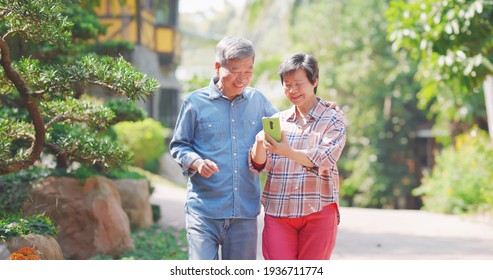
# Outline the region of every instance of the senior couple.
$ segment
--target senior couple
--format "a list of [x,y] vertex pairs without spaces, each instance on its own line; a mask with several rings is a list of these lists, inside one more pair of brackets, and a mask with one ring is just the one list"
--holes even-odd
[[[189,94],[182,104],[170,146],[171,155],[181,167],[184,175],[188,177],[185,211],[189,258],[193,260],[255,260],[257,253],[257,217],[263,204],[265,215],[262,236],[262,253],[265,260],[329,260],[336,241],[339,219],[338,200],[339,184],[339,173],[336,165],[346,142],[346,131],[343,113],[333,102],[327,102],[316,96],[319,79],[319,70],[316,58],[310,54],[298,53],[288,58],[279,66],[278,73],[286,97],[293,105],[290,109],[279,112],[260,91],[249,87],[253,74],[255,53],[252,42],[247,39],[233,36],[224,38],[217,44],[214,65],[215,74],[208,85]],[[278,142],[262,130],[262,117],[278,116],[281,120],[282,140]],[[259,173],[267,173],[266,183],[261,194]]]

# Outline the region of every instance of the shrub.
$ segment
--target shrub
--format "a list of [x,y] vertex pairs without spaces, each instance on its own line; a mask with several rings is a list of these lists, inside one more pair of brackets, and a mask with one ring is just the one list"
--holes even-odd
[[137,106],[135,103],[129,102],[119,99],[114,99],[116,100],[111,100],[106,103],[106,107],[108,107],[115,114],[115,118],[111,120],[113,124],[124,121],[140,121],[144,120],[147,116],[146,111]]
[[152,214],[152,218],[154,223],[158,222],[161,218],[162,214],[161,215],[161,210],[160,205],[155,204],[151,204]]
[[48,176],[49,172],[44,169],[33,167],[22,170],[18,172],[5,175],[0,177],[0,218],[7,215],[9,213],[14,213],[20,210],[25,203],[30,198],[31,192],[31,183],[37,179]]
[[56,236],[57,232],[57,229],[51,220],[47,217],[43,215],[37,215],[29,217],[25,217],[21,218],[16,216],[7,217],[0,220],[0,238],[6,240],[11,238],[17,236],[32,234],[47,235]]
[[133,153],[133,161],[136,167],[144,167],[146,162],[151,162],[159,159],[164,152],[166,152],[166,146],[165,141],[168,129],[163,127],[161,123],[150,118],[144,120],[139,122],[121,122],[113,126],[115,132],[119,141],[125,148]]
[[437,212],[458,214],[463,213],[485,211],[493,209],[493,168],[493,144],[488,136],[485,132],[475,128],[468,133],[461,135],[456,138],[456,144],[443,150],[436,159],[436,164],[433,169],[431,174],[425,174],[420,187],[414,190],[414,195],[423,196],[424,209]]

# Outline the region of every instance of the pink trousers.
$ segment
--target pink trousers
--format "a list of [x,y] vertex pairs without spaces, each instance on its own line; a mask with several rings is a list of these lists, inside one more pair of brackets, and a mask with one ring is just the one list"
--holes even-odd
[[334,249],[338,230],[339,214],[337,203],[333,203],[323,208],[322,211],[298,218],[280,218],[271,216],[266,214],[264,220],[264,227],[262,237],[262,246],[264,260],[329,260]]

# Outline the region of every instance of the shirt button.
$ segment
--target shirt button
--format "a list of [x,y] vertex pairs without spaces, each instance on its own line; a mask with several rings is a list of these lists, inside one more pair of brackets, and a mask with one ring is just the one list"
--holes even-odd
[[235,121],[236,120],[232,119],[232,122],[235,123]]
[[238,173],[238,171],[236,170],[234,170],[234,173]]
[[231,137],[234,139],[236,139],[236,136]]
[[238,155],[236,153],[232,154],[236,157]]

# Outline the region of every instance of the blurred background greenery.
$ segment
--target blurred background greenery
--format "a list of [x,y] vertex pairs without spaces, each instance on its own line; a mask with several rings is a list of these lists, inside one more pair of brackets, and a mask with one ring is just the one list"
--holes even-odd
[[[233,1],[223,1],[223,8],[181,14],[182,45],[183,51],[182,63],[177,70],[178,77],[184,84],[184,93],[197,86],[199,80],[205,86],[211,73],[191,65],[211,65],[215,41],[225,35],[242,35],[254,41],[257,52],[253,85],[262,90],[281,110],[290,105],[283,96],[276,69],[284,58],[299,51],[315,54],[320,64],[320,83],[318,95],[324,99],[336,101],[345,112],[348,123],[348,142],[339,164],[341,175],[341,204],[348,206],[405,209],[424,209],[448,213],[491,211],[492,182],[493,166],[484,161],[492,149],[492,138],[483,135],[488,131],[484,86],[486,78],[492,71],[492,32],[493,4],[488,1],[382,1],[370,0],[324,1],[241,1],[243,6]],[[461,141],[473,146],[467,149]]]

